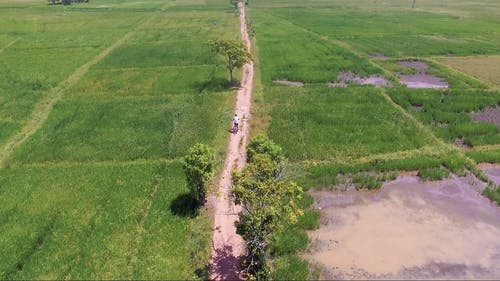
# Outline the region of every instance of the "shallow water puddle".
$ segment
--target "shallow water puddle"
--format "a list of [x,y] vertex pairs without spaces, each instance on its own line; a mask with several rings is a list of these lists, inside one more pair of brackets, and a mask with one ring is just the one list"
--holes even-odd
[[283,79],[281,80],[275,80],[272,82],[279,84],[290,86],[297,87],[303,87],[305,83],[297,81],[283,80]]
[[429,89],[436,88],[448,88],[448,83],[440,78],[433,75],[427,74],[413,74],[411,75],[399,75],[400,82],[405,85],[409,88],[431,88]]
[[402,61],[398,61],[398,64],[403,67],[415,69],[419,73],[413,74],[398,74],[401,84],[405,85],[409,88],[419,88],[424,89],[428,88],[431,89],[448,88],[449,86],[447,82],[440,78],[430,74],[426,74],[429,68],[428,64],[422,61],[414,60],[404,60]]
[[496,125],[496,126],[500,126],[500,106],[497,106],[493,107],[488,107],[478,112],[472,114],[472,118],[476,121],[483,122],[492,123]]
[[500,209],[478,193],[486,186],[472,177],[463,178],[453,177],[447,180],[433,183],[420,183],[416,177],[405,176],[385,185],[380,192],[314,192],[316,207],[322,211],[322,224],[320,229],[309,233],[312,243],[311,251],[305,256],[320,267],[324,278],[331,279],[390,278],[500,278]]

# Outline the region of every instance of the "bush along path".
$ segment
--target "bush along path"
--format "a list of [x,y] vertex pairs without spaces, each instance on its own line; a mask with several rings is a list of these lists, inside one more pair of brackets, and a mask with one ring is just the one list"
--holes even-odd
[[[234,168],[241,170],[246,163],[246,148],[248,140],[250,113],[251,98],[253,82],[253,63],[249,62],[243,66],[243,73],[241,85],[237,92],[236,111],[237,115],[241,117],[240,128],[239,132],[231,135],[228,145],[226,157],[222,171],[218,178],[217,186],[218,190],[209,200],[214,210],[214,221],[212,257],[209,266],[209,278],[212,280],[234,280],[239,279],[239,274],[241,270],[241,262],[244,257],[246,248],[244,240],[236,232],[235,222],[241,209],[235,205],[230,192],[231,186],[231,173]],[[251,44],[247,29],[244,3],[240,2],[238,6],[240,18],[240,28],[241,36],[249,52]]]

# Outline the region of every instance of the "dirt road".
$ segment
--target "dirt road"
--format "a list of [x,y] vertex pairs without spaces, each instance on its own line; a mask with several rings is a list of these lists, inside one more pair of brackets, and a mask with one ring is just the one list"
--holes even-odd
[[[225,162],[217,184],[218,192],[209,199],[209,204],[213,206],[214,210],[214,224],[212,257],[210,263],[209,274],[210,280],[233,280],[238,279],[241,259],[245,253],[245,245],[244,241],[240,236],[236,234],[235,222],[241,209],[235,205],[232,199],[230,191],[231,183],[231,172],[233,168],[242,169],[246,161],[246,148],[249,129],[250,111],[253,77],[253,63],[249,63],[243,66],[243,75],[240,87],[237,92],[237,99],[235,112],[241,117],[240,131],[236,134],[232,134],[229,140]],[[239,3],[240,22],[241,28],[240,27],[241,36],[245,43],[248,50],[250,51],[251,45],[246,26],[246,17],[243,3]]]

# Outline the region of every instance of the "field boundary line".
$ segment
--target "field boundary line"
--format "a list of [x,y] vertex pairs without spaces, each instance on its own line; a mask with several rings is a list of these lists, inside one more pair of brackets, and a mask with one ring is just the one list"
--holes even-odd
[[55,161],[51,162],[49,161],[45,162],[25,163],[12,163],[9,168],[34,168],[41,167],[39,168],[57,167],[61,167],[90,166],[106,166],[129,165],[134,165],[157,164],[168,164],[177,162],[180,159],[176,158],[161,158],[157,159],[147,159],[125,160],[127,161],[119,160],[89,161]]
[[120,71],[133,71],[154,70],[164,69],[177,68],[189,68],[208,67],[212,67],[215,65],[205,64],[196,64],[194,65],[168,65],[149,67],[123,67],[103,68],[97,68],[94,70],[101,71],[117,72]]
[[4,47],[0,49],[0,53],[1,53],[8,48],[14,44],[22,38],[17,38],[15,39],[9,43]]
[[301,160],[301,162],[312,162],[318,165],[332,165],[355,164],[363,164],[371,162],[377,160],[389,160],[406,159],[418,156],[440,156],[450,152],[449,146],[444,146],[441,144],[437,144],[435,145],[426,145],[415,149],[403,150],[385,153],[377,154],[370,155],[357,158],[331,159],[333,160],[317,160],[313,159]]
[[483,145],[470,148],[472,149],[465,150],[466,152],[469,151],[487,151],[500,149],[500,144],[493,144],[489,145]]
[[18,133],[10,137],[0,152],[0,168],[5,167],[9,158],[14,151],[39,129],[40,129],[45,122],[47,120],[55,105],[63,96],[65,91],[78,82],[88,71],[91,67],[99,62],[127,40],[137,33],[139,27],[146,24],[153,19],[157,15],[154,15],[140,23],[131,31],[127,33],[110,46],[86,63],[75,70],[67,79],[63,81],[57,86],[48,91],[40,101],[35,105],[31,115]]
[[392,98],[388,95],[384,89],[378,92],[395,108],[399,111],[406,117],[410,119],[418,128],[423,130],[424,132],[429,134],[437,143],[445,147],[448,147],[452,149],[450,150],[460,151],[459,149],[446,143],[441,139],[436,136],[435,135],[431,130],[431,129],[424,124],[422,123],[406,110],[401,106],[392,100]]
[[130,276],[135,276],[136,268],[138,260],[138,255],[140,251],[140,246],[143,242],[145,233],[147,235],[147,231],[144,227],[146,221],[150,213],[150,210],[152,206],[158,190],[162,182],[162,178],[158,176],[154,180],[153,185],[147,197],[148,201],[147,205],[142,213],[142,215],[138,223],[136,229],[137,233],[135,241],[135,246],[134,251],[131,257],[130,267],[132,271]]

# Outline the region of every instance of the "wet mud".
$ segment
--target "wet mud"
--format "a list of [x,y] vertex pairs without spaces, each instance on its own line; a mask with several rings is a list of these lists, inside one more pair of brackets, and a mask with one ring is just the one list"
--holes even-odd
[[500,165],[488,165],[490,166],[485,166],[481,167],[481,169],[488,177],[491,180],[497,185],[500,185]]
[[478,112],[472,114],[472,118],[476,121],[483,122],[492,123],[496,125],[496,126],[500,126],[500,106],[497,106],[493,107],[488,107]]
[[414,60],[409,60],[405,61],[399,61],[398,64],[404,67],[416,69],[419,73],[426,73],[429,67],[425,62]]
[[449,86],[447,82],[440,78],[433,75],[427,73],[429,66],[425,62],[416,60],[404,60],[397,63],[403,67],[415,69],[418,72],[415,74],[398,74],[401,83],[405,85],[409,88],[427,89],[431,89],[448,88]]
[[315,205],[322,213],[322,223],[319,229],[309,233],[312,244],[305,257],[320,268],[322,279],[500,279],[500,208],[493,204],[486,198],[480,195],[486,184],[471,176],[465,177],[454,177],[438,182],[420,182],[418,178],[413,176],[402,176],[396,180],[385,184],[380,191],[372,192],[349,191],[343,192],[321,191],[311,193],[315,198]]
[[281,80],[275,80],[272,82],[279,84],[290,86],[297,87],[303,87],[304,85],[304,83],[297,81]]
[[414,88],[425,89],[423,88],[431,89],[448,88],[448,83],[442,79],[433,75],[427,74],[416,74],[406,75],[400,74],[399,77],[401,83],[405,85],[409,88]]
[[350,84],[365,85],[371,85],[379,87],[391,86],[391,83],[381,75],[373,75],[366,77],[361,77],[354,73],[350,72],[342,72],[337,75],[338,82],[330,83],[326,84],[331,87],[346,87]]

